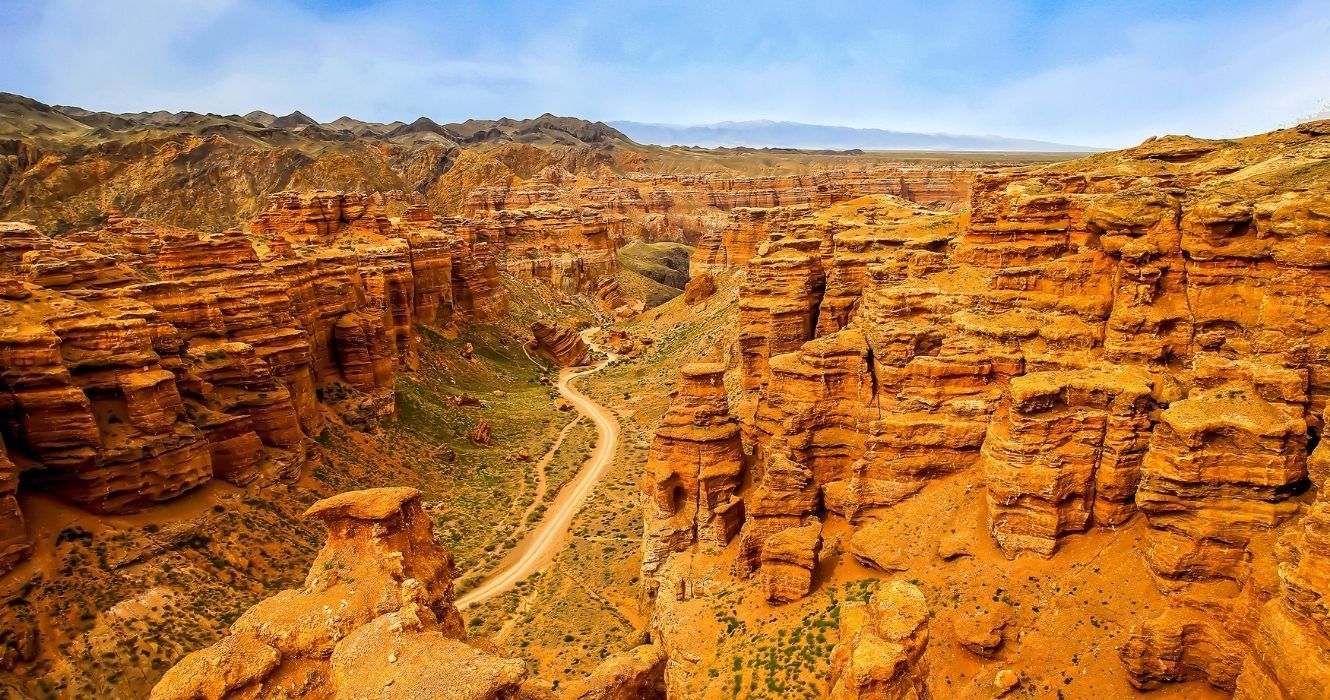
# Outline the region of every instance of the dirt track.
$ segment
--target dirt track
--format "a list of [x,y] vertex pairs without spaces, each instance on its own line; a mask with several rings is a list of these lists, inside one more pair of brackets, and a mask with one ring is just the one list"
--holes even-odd
[[573,380],[601,370],[609,363],[608,359],[588,369],[573,371],[569,369],[562,370],[557,386],[559,393],[573,403],[577,410],[595,424],[598,438],[592,454],[575,477],[559,493],[541,521],[503,558],[494,572],[457,600],[457,606],[462,609],[484,602],[509,590],[550,561],[564,545],[573,518],[614,459],[619,433],[619,426],[613,414],[578,391],[572,384]]

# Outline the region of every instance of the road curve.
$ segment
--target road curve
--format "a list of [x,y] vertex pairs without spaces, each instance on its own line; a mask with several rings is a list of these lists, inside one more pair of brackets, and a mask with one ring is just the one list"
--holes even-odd
[[597,442],[590,457],[575,477],[562,488],[540,522],[504,557],[493,572],[456,601],[457,608],[464,609],[486,601],[509,590],[548,563],[564,546],[572,520],[597,483],[613,462],[619,435],[619,426],[613,414],[578,391],[572,384],[573,380],[600,371],[613,359],[613,355],[588,369],[578,371],[562,370],[557,385],[559,393],[573,403],[578,411],[593,422],[597,431]]

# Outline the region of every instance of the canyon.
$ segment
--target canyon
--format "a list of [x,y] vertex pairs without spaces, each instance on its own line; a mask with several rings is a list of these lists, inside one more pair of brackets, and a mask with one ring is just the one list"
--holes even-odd
[[318,123],[301,115],[105,114],[4,95],[0,148],[0,389],[0,687],[15,697],[897,698],[1088,697],[1319,698],[1330,681],[1325,421],[1330,395],[1330,335],[1330,121],[1225,142],[1165,135],[1130,149],[1079,157],[710,152],[638,145],[606,125],[561,117],[452,124]]
[[[667,461],[723,477],[726,488],[648,468],[646,575],[657,598],[653,626],[663,646],[688,650],[687,662],[671,660],[666,677],[673,696],[717,696],[743,687],[707,669],[725,665],[724,645],[707,647],[692,621],[724,618],[740,590],[770,606],[789,605],[858,568],[910,578],[931,595],[929,618],[955,621],[957,643],[975,658],[1000,654],[1008,664],[1072,634],[1081,659],[1092,649],[1115,648],[1125,672],[1116,684],[1097,674],[1074,682],[1080,696],[1116,696],[1188,682],[1243,698],[1318,697],[1330,667],[1319,605],[1326,591],[1300,573],[1314,559],[1326,396],[1320,316],[1326,303],[1325,258],[1318,250],[1327,229],[1327,125],[1320,122],[1224,144],[1181,137],[1157,138],[1130,150],[1024,171],[979,174],[965,213],[932,212],[890,197],[871,196],[814,210],[770,208],[754,218],[756,247],[742,237],[745,263],[732,358],[737,402],[694,416],[683,399],[697,370],[683,368],[680,393],[655,438],[661,451],[677,441],[672,415],[694,432],[698,457]],[[1012,592],[1011,574],[958,573],[971,560],[1021,574],[1035,557],[1077,568],[1087,563],[1062,553],[1076,537],[1096,538],[1132,536],[1139,558],[1110,582],[1045,573],[1033,597]],[[885,671],[872,686],[832,660],[833,697],[916,697],[924,685],[980,694],[998,668],[957,679],[955,663],[941,671],[932,646],[902,654],[935,658],[928,671]],[[1078,586],[1111,603],[1113,588],[1132,590],[1135,605],[1159,610],[1073,634]],[[699,522],[725,522],[653,557],[652,533],[675,522],[658,495],[680,485]],[[952,529],[920,544],[901,537],[902,522],[923,499]],[[958,587],[999,591],[971,610],[953,601]],[[1026,669],[1016,678],[1062,696],[1070,690]],[[730,434],[710,432],[719,419],[741,427],[745,451],[730,447]],[[700,256],[693,263],[713,275],[724,265]],[[963,482],[965,497],[943,494]]]

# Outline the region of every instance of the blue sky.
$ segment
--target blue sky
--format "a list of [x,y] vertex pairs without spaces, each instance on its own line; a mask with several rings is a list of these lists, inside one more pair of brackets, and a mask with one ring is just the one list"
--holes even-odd
[[439,121],[553,113],[591,118],[693,124],[727,120],[770,119],[915,131],[991,134],[1103,146],[1125,146],[1162,132],[1230,137],[1278,128],[1330,108],[1330,3],[1324,0],[1187,2],[1114,0],[1091,2],[932,0],[928,2],[785,2],[588,0],[439,2],[304,0],[145,0],[134,2],[0,0],[0,88],[48,102],[115,111],[158,109],[243,113],[257,108],[280,114],[299,109],[322,121],[346,115],[383,121],[427,115]]

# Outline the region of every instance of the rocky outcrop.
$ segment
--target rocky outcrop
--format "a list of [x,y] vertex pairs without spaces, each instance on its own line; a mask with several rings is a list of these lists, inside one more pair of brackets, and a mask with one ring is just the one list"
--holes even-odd
[[459,321],[490,322],[501,316],[507,300],[498,285],[497,268],[489,242],[477,238],[473,231],[448,219],[438,218],[418,203],[406,207],[399,218],[386,217],[384,196],[316,191],[303,193],[285,192],[270,196],[269,207],[251,223],[251,231],[258,236],[283,240],[293,246],[333,247],[354,252],[354,261],[372,306],[386,310],[397,350],[405,358],[410,352],[410,323],[420,321],[454,331]]
[[532,337],[526,344],[527,350],[549,360],[562,367],[571,367],[590,364],[591,360],[589,348],[576,330],[558,323],[539,320],[532,323],[530,327]]
[[[1330,685],[1330,594],[1330,496],[1322,490],[1298,526],[1277,545],[1279,586],[1271,600],[1261,605],[1257,612],[1251,654],[1236,679],[1234,697],[1243,700],[1272,697],[1314,697]],[[1313,454],[1320,459],[1327,458],[1327,446],[1321,444]]]
[[595,296],[601,308],[609,313],[617,319],[626,319],[639,312],[646,306],[640,302],[633,302],[623,294],[619,281],[613,277],[603,277],[597,284],[595,290]]
[[744,388],[750,390],[762,387],[769,360],[778,355],[795,351],[812,338],[817,324],[817,310],[826,283],[818,251],[822,242],[816,239],[782,239],[764,245],[749,267],[747,278],[741,288],[738,339]]
[[1223,625],[1202,612],[1194,609],[1181,608],[1168,611],[1136,628],[1120,652],[1133,686],[1142,690],[1156,689],[1165,683],[1202,679],[1218,689],[1232,692],[1245,661],[1244,647]]
[[507,251],[501,266],[505,271],[541,279],[566,292],[593,292],[600,280],[614,273],[619,268],[615,252],[621,245],[623,221],[617,217],[608,219],[596,209],[585,207],[534,207],[527,209],[502,210],[492,214],[493,218],[482,222],[486,237],[502,240]]
[[479,418],[473,426],[469,434],[469,438],[472,443],[476,445],[488,446],[493,443],[493,438],[490,426],[483,418]]
[[794,601],[808,595],[812,588],[813,571],[817,564],[821,546],[822,522],[814,520],[806,524],[782,529],[768,536],[762,542],[757,566],[761,574],[761,584],[766,600],[771,603],[782,603]]
[[718,274],[731,269],[740,269],[758,254],[758,247],[770,238],[773,231],[782,232],[791,227],[793,222],[803,220],[811,210],[808,206],[758,209],[744,208],[732,210],[725,228],[709,233],[703,237],[690,265],[690,275],[709,274]]
[[724,366],[699,362],[682,367],[679,388],[653,440],[646,467],[645,520],[643,571],[647,577],[656,572],[672,553],[685,551],[696,543],[705,542],[723,546],[738,532],[744,517],[743,505],[734,495],[743,480],[744,459],[738,423],[730,413],[723,379]]
[[665,698],[664,673],[668,659],[663,647],[648,643],[611,656],[589,673],[555,692],[543,681],[529,680],[525,661],[496,655],[489,640],[468,640],[462,618],[453,601],[453,557],[435,538],[418,490],[396,487],[349,492],[316,502],[304,514],[323,523],[329,535],[301,588],[286,590],[253,606],[232,624],[228,634],[213,645],[187,655],[168,671],[150,693],[153,700],[194,700],[198,698],[315,697],[453,698],[457,700],[493,700],[557,697],[573,700],[648,700]]
[[840,640],[832,652],[829,700],[916,700],[929,697],[923,657],[928,641],[928,605],[921,591],[912,584],[897,581],[879,588],[866,603],[845,603],[840,616]]
[[0,571],[7,571],[29,556],[31,549],[27,536],[24,518],[16,498],[19,478],[18,469],[4,452],[0,452]]
[[957,642],[967,650],[981,657],[992,658],[1004,641],[1004,634],[1008,621],[1007,615],[999,608],[981,608],[974,611],[957,611],[953,618],[953,634]]
[[328,528],[328,541],[318,555],[301,590],[287,590],[254,606],[232,624],[230,634],[214,645],[188,655],[167,672],[151,693],[154,700],[247,697],[280,695],[326,697],[373,692],[388,697],[417,697],[447,689],[447,697],[483,699],[513,697],[527,673],[522,661],[504,659],[467,644],[464,625],[453,603],[451,554],[434,539],[431,520],[424,512],[416,489],[384,488],[342,494],[314,504],[305,515],[319,520]]
[[[614,252],[630,241],[676,241],[700,246],[690,262],[693,273],[718,273],[741,267],[757,254],[758,244],[797,221],[805,229],[812,228],[810,213],[866,195],[891,195],[944,210],[964,204],[974,172],[964,167],[932,170],[908,167],[884,167],[854,171],[829,171],[810,176],[766,177],[632,175],[615,178],[604,174],[592,182],[547,170],[525,181],[476,189],[466,200],[459,226],[471,232],[472,239],[489,241],[502,249],[501,267],[510,273],[540,278],[569,291],[592,292],[619,268]],[[657,281],[680,288],[689,276],[666,265]],[[621,318],[621,304],[608,303],[607,310]]]
[[1189,581],[1218,578],[1246,581],[1250,559],[1246,547],[1257,530],[1274,528],[1297,512],[1298,506],[1286,499],[1306,476],[1306,426],[1299,409],[1292,413],[1263,399],[1253,387],[1230,386],[1170,404],[1161,414],[1142,467],[1141,483],[1136,495],[1138,506],[1148,515],[1152,529],[1146,558],[1153,571],[1163,578]]
[[[848,221],[840,216],[869,202],[896,202],[920,216],[930,213],[917,205],[931,206],[935,210],[956,209],[966,204],[974,173],[958,173],[964,184],[941,198],[921,197],[909,188],[877,187],[851,187],[833,196],[805,201],[783,201],[779,204],[745,205],[731,210],[726,224],[705,234],[700,241],[691,266],[692,273],[718,273],[743,267],[755,256],[760,245],[769,240],[784,237],[798,238],[812,236],[843,237],[843,260],[852,265],[855,255],[872,249],[883,231],[875,228],[879,221],[856,215],[857,221]],[[885,231],[890,239],[889,226]]]

